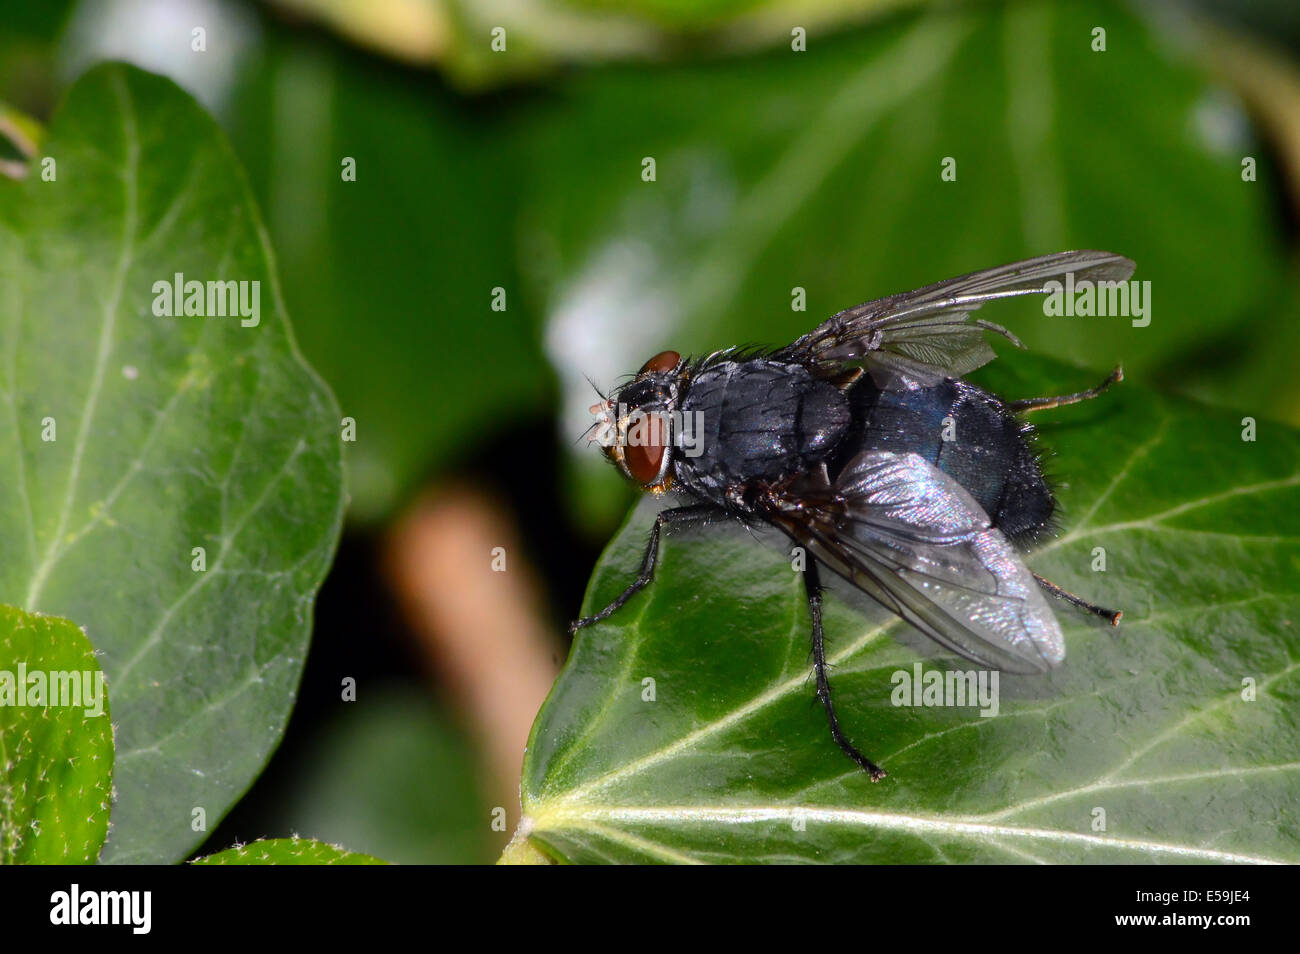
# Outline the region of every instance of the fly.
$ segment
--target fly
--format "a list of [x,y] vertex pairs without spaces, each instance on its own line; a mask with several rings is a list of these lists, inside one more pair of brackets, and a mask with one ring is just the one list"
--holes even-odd
[[1096,282],[1125,282],[1135,269],[1132,260],[1104,251],[1075,251],[1049,255],[973,273],[846,309],[784,348],[754,352],[728,349],[692,361],[671,350],[656,354],[633,378],[593,408],[602,449],[625,476],[652,494],[674,493],[681,503],[658,513],[637,578],[606,608],[572,623],[571,632],[606,619],[653,580],[663,532],[724,519],[776,526],[806,552],[804,575],[817,691],[837,745],[876,781],[886,773],[848,741],[836,715],[825,663],[820,563],[940,644],[983,667],[1038,674],[1058,666],[1066,656],[1063,635],[1043,592],[1118,623],[1121,613],[1093,605],[1028,570],[1019,552],[1050,532],[1056,500],[1043,475],[1027,413],[1091,399],[1122,378],[1119,367],[1097,387],[1069,395],[1006,401],[961,378],[994,358],[986,331],[1022,345],[1008,330],[971,314],[989,300],[1050,292],[1065,276]]

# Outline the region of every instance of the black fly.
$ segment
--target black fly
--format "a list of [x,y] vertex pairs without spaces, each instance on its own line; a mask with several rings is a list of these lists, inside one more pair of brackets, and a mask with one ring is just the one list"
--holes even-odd
[[1039,588],[1117,623],[1121,614],[1092,605],[1027,570],[1016,550],[1046,533],[1056,504],[1033,447],[1033,427],[1016,415],[1090,399],[1121,378],[1119,369],[1097,387],[1077,394],[1006,402],[960,378],[995,357],[983,334],[989,330],[1020,344],[1006,329],[971,316],[986,301],[1047,292],[1069,273],[1078,281],[1127,281],[1135,263],[1110,252],[1080,251],[1049,255],[982,271],[846,309],[783,349],[753,354],[731,349],[690,361],[669,350],[652,357],[632,380],[593,408],[605,452],[627,477],[655,495],[672,490],[684,503],[659,513],[637,578],[604,610],[573,622],[572,631],[607,618],[652,580],[663,530],[724,517],[777,526],[806,551],[805,584],[811,619],[817,691],[837,745],[876,781],[886,774],[852,745],[839,728],[826,671],[818,564],[822,563],[943,646],[983,666],[1017,672],[1044,672],[1062,662],[1066,650],[1059,626]]

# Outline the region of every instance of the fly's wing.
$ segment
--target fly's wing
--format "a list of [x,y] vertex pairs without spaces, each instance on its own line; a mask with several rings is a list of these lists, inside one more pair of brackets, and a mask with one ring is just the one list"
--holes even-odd
[[776,354],[786,360],[833,366],[843,362],[859,362],[874,371],[894,372],[928,384],[946,376],[962,376],[996,357],[984,336],[984,330],[998,332],[1020,347],[1020,342],[1007,330],[990,322],[973,319],[971,313],[990,300],[1050,292],[1048,282],[1064,282],[1066,274],[1072,274],[1075,282],[1126,281],[1136,267],[1131,260],[1105,251],[1075,251],[1053,254],[996,267],[869,302],[842,311]]
[[815,557],[934,640],[980,665],[1015,672],[1044,672],[1063,661],[1065,649],[1061,630],[1034,578],[1009,543],[966,490],[919,455],[867,450],[852,460],[832,486],[794,486],[778,498],[769,517]]

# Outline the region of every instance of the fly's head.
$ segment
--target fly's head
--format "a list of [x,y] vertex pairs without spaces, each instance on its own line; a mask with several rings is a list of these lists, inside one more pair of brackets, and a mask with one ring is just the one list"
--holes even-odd
[[601,443],[603,452],[625,476],[650,492],[661,495],[672,483],[673,422],[677,417],[679,394],[686,364],[677,352],[663,351],[647,361],[631,381],[615,390],[606,399],[590,408],[597,420],[589,434],[589,440]]

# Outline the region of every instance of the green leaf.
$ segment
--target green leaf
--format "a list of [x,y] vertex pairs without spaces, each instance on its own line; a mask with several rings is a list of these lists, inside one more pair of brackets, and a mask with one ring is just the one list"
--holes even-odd
[[[1039,301],[1002,303],[995,316],[1037,353],[1106,369],[1122,359],[1127,371],[1178,385],[1196,378],[1175,373],[1198,348],[1219,356],[1253,327],[1268,327],[1286,262],[1273,220],[1279,191],[1266,163],[1255,182],[1242,182],[1241,156],[1262,154],[1241,106],[1182,55],[1166,29],[1154,28],[1119,3],[1033,1],[939,10],[854,34],[816,40],[805,55],[776,49],[766,55],[672,69],[620,69],[575,74],[521,139],[527,182],[524,226],[526,275],[549,316],[548,347],[564,386],[565,435],[590,425],[591,379],[604,388],[663,348],[699,353],[742,343],[786,343],[841,308],[996,264],[1072,248],[1103,248],[1137,260],[1136,279],[1151,282],[1151,324],[1136,329],[1124,318],[1045,322]],[[1106,29],[1106,52],[1093,52],[1093,29]],[[655,181],[642,181],[642,161],[656,159]],[[955,181],[941,179],[944,158],[955,160]],[[806,311],[792,311],[796,287],[806,292]],[[575,161],[574,142],[593,144]]]
[[55,864],[94,863],[107,833],[112,796],[113,734],[103,673],[85,634],[73,622],[0,605],[0,864]]
[[[113,820],[105,861],[161,862],[181,859],[203,838],[198,809],[211,827],[252,782],[280,737],[295,695],[309,638],[312,602],[336,544],[342,509],[339,413],[329,392],[296,351],[278,291],[269,245],[240,170],[218,129],[196,104],[170,82],[127,67],[96,67],[75,85],[51,124],[43,151],[58,163],[54,182],[35,174],[20,184],[0,183],[0,381],[0,445],[5,446],[0,503],[0,600],[80,621],[101,653],[118,723]],[[193,281],[259,282],[260,317],[158,317],[154,287],[178,273]]]
[[[810,677],[808,617],[800,580],[779,537],[771,547],[722,527],[667,538],[656,582],[611,619],[578,634],[570,659],[534,726],[524,765],[522,833],[546,852],[565,861],[1135,862],[1300,861],[1300,831],[1293,808],[1300,791],[1300,753],[1293,719],[1300,687],[1300,437],[1279,425],[1262,425],[1254,442],[1244,441],[1242,420],[1124,383],[1096,401],[1033,415],[1061,498],[1062,533],[1028,557],[1029,566],[1073,592],[1125,612],[1118,631],[1058,603],[1068,649],[1063,666],[1048,676],[1001,675],[999,715],[983,718],[976,708],[902,707],[891,702],[897,672],[972,668],[968,662],[930,659],[938,650],[831,575],[826,628],[838,712],[850,738],[890,773],[875,785],[832,744]],[[647,500],[612,543],[593,575],[584,614],[606,605],[635,576],[657,501]],[[986,384],[1011,398],[1070,392],[1090,382],[1087,374],[1017,353],[987,368]],[[644,701],[646,678],[654,679],[654,701]],[[1106,570],[1093,571],[1102,547]]]
[[292,838],[260,840],[247,845],[235,847],[194,861],[196,865],[381,865],[387,863],[368,855],[348,851],[340,847],[309,839]]

